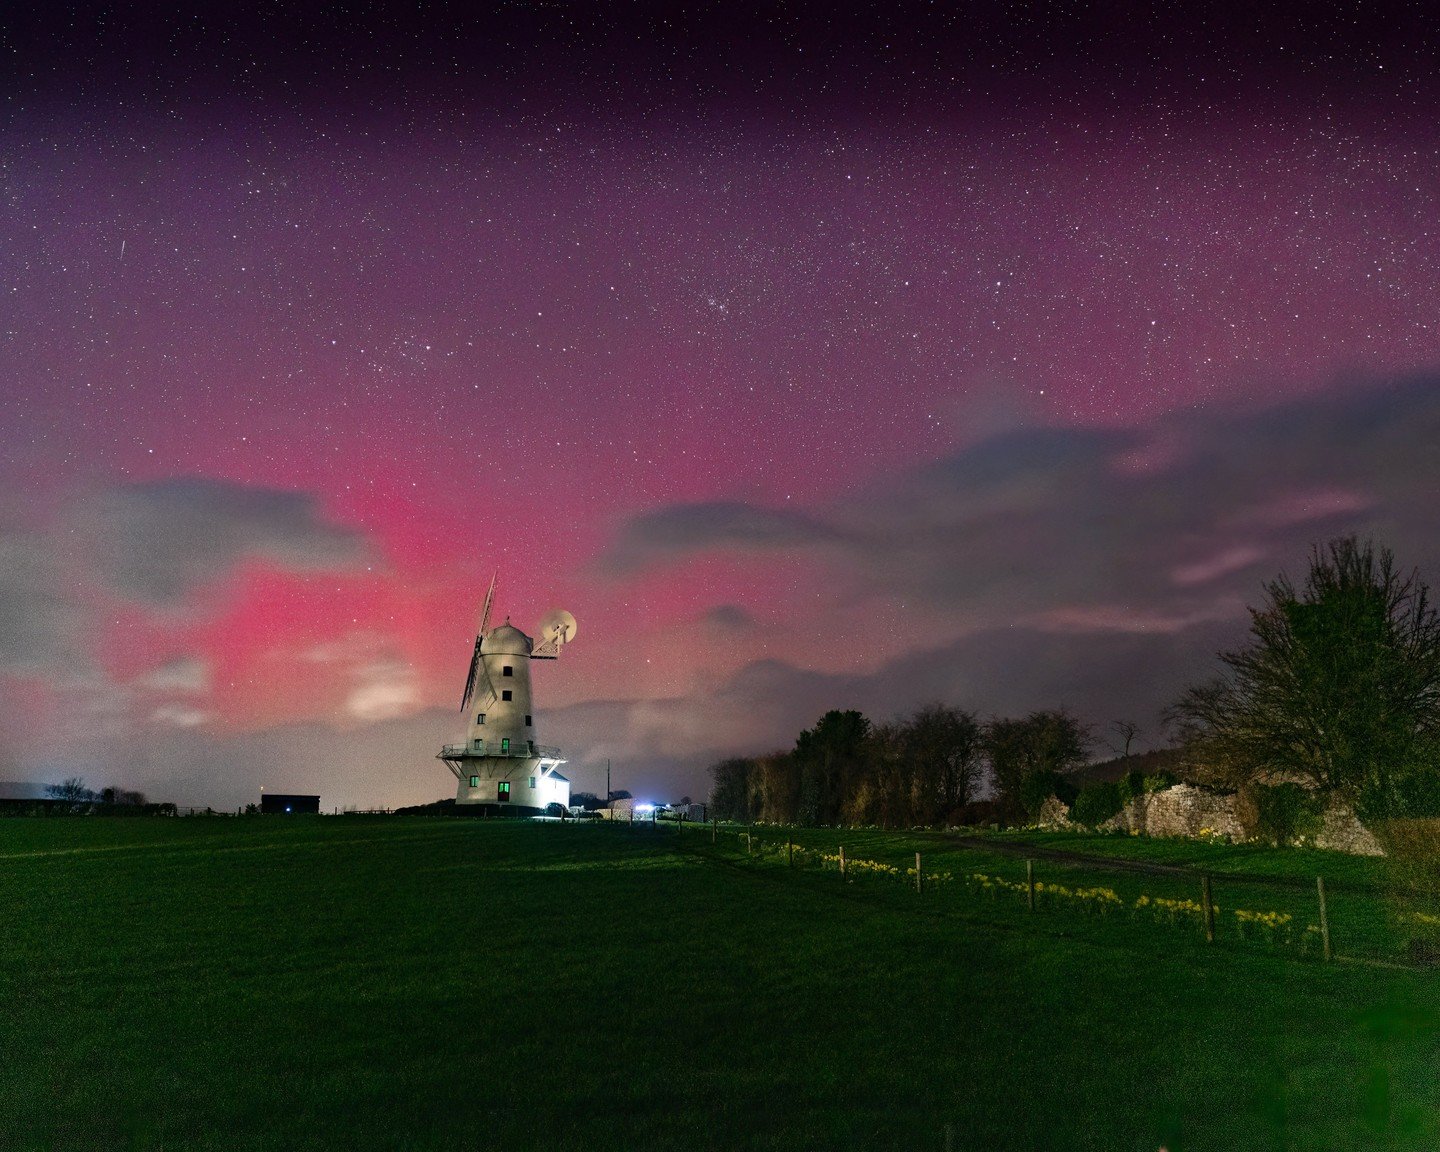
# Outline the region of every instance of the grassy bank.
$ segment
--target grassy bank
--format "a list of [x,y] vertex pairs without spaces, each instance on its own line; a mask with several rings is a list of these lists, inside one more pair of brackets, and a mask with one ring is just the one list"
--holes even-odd
[[[1440,1031],[1440,982],[1428,974],[1296,961],[1262,948],[1206,946],[1193,932],[1139,933],[1128,919],[1027,915],[1019,904],[911,892],[901,883],[840,883],[835,874],[746,857],[736,841],[711,847],[703,833],[394,818],[296,820],[0,821],[0,978],[10,1010],[0,1014],[0,1126],[12,1148],[943,1148],[947,1124],[958,1148],[1429,1148],[1440,1129],[1432,1060]],[[950,871],[1024,867],[1014,856],[955,850]],[[902,837],[867,844],[866,856],[903,858],[914,849]]]

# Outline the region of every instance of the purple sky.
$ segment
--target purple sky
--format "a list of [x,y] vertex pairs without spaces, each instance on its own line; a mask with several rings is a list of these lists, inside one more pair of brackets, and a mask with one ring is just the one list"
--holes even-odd
[[1076,15],[982,6],[962,17],[906,8],[863,17],[828,7],[691,12],[660,4],[615,17],[522,7],[330,25],[316,15],[171,18],[136,9],[5,20],[0,235],[0,779],[49,780],[76,773],[187,803],[238,804],[267,787],[321,792],[326,806],[412,803],[446,795],[451,778],[432,753],[459,731],[458,700],[485,582],[500,569],[499,610],[527,629],[553,605],[580,618],[575,647],[535,676],[541,739],[564,746],[576,788],[601,787],[607,757],[620,785],[666,798],[703,793],[708,762],[783,745],[832,706],[883,719],[937,698],[988,714],[1068,704],[1097,725],[1125,716],[1163,743],[1158,712],[1240,635],[1263,578],[1302,568],[1311,542],[1369,531],[1434,579],[1440,565],[1431,516],[1440,474],[1440,187],[1432,29],[1421,18],[1369,8],[1362,20],[1301,6],[1224,25],[1107,6]]

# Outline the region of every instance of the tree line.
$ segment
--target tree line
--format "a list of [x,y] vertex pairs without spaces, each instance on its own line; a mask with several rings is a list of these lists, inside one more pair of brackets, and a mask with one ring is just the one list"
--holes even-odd
[[[712,766],[711,809],[719,819],[813,825],[855,824],[888,827],[1014,821],[1034,812],[1066,775],[1084,763],[1095,741],[1090,728],[1064,709],[1038,711],[1021,718],[996,718],[983,722],[965,709],[933,702],[904,718],[876,724],[855,710],[827,712],[815,726],[800,733],[793,748],[757,757],[727,759]],[[979,799],[985,781],[989,782],[989,796]]]
[[[1185,691],[1164,716],[1178,743],[1172,761],[1187,779],[1239,793],[1259,827],[1284,840],[1335,801],[1350,805],[1365,822],[1403,817],[1440,817],[1440,621],[1418,572],[1402,572],[1389,549],[1349,536],[1312,549],[1306,578],[1298,585],[1283,574],[1263,586],[1263,603],[1250,609],[1250,637],[1245,647],[1219,654],[1220,674]],[[712,810],[722,819],[810,824],[863,824],[895,827],[1032,820],[1048,795],[1075,802],[1079,818],[1098,824],[1132,796],[1175,780],[1167,771],[1149,778],[1136,771],[1077,790],[1073,776],[1097,743],[1093,731],[1062,708],[982,722],[969,710],[936,703],[893,722],[874,724],[858,711],[831,711],[798,736],[793,749],[721,762],[712,767]],[[1128,754],[1137,729],[1127,721],[1111,725]]]

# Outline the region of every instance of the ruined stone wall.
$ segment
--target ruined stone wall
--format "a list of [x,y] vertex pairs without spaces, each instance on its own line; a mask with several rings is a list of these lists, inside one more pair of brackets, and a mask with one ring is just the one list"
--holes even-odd
[[1102,827],[1118,828],[1158,837],[1197,837],[1202,829],[1237,840],[1245,839],[1244,830],[1237,815],[1234,795],[1215,793],[1188,784],[1179,784],[1163,790],[1134,797],[1121,812]]
[[1384,856],[1385,852],[1376,837],[1362,825],[1352,810],[1343,806],[1334,806],[1324,813],[1322,827],[1314,841],[1314,847],[1367,856]]
[[[1237,798],[1234,794],[1213,792],[1187,784],[1180,784],[1155,792],[1135,797],[1115,816],[1100,826],[1102,830],[1122,830],[1154,837],[1198,838],[1203,829],[1238,842],[1247,841],[1246,831],[1237,813]],[[1362,825],[1351,809],[1338,804],[1325,812],[1321,829],[1312,842],[1313,847],[1359,855],[1379,856],[1385,854],[1377,838]],[[1079,827],[1069,819],[1070,807],[1052,795],[1042,807],[1036,824],[1042,829],[1060,830]]]
[[1070,807],[1057,797],[1052,795],[1043,802],[1037,820],[1038,827],[1048,830],[1065,830],[1077,827],[1069,818]]

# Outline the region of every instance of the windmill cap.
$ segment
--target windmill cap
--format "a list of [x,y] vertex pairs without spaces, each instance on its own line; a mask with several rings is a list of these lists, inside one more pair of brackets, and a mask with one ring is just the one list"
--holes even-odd
[[530,655],[533,648],[533,641],[520,630],[511,624],[507,619],[505,623],[493,629],[482,641],[482,653],[489,655],[505,654],[510,655]]

